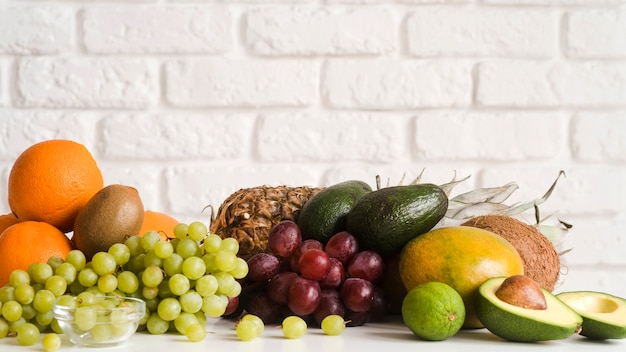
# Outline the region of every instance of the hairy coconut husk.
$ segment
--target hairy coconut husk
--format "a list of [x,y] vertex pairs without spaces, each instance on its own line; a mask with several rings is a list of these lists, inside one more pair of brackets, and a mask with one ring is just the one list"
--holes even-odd
[[268,186],[262,186],[251,188],[243,188],[233,193],[222,203],[210,225],[210,232],[217,234],[223,238],[231,237],[237,239],[239,243],[239,250],[238,255],[242,257],[248,257],[256,253],[267,252],[267,239],[272,228],[282,220],[290,220],[295,221],[297,214],[307,200],[323,188],[307,187],[309,186],[293,187],[283,185],[274,187]]
[[559,255],[551,242],[540,232],[536,228],[510,216],[500,215],[483,215],[470,219],[461,225],[476,227],[490,231],[499,235],[509,241],[518,251],[524,263],[524,274],[532,279],[543,288],[552,292],[559,277],[561,264]]

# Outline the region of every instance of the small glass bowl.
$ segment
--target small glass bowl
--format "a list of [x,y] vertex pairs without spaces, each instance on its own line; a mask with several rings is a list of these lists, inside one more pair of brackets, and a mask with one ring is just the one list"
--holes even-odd
[[97,304],[80,307],[71,307],[54,304],[53,309],[53,314],[63,332],[73,344],[87,346],[114,345],[128,340],[137,330],[140,320],[145,316],[146,305],[142,299],[127,297],[104,296]]

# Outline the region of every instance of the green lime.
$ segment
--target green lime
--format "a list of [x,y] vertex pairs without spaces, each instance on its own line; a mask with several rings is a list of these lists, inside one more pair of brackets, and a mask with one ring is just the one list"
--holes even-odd
[[449,285],[439,282],[429,282],[415,287],[408,292],[403,301],[401,309],[402,317],[405,325],[417,336],[424,340],[437,341],[444,340],[454,335],[460,330],[464,323],[466,313],[463,300],[459,293]]

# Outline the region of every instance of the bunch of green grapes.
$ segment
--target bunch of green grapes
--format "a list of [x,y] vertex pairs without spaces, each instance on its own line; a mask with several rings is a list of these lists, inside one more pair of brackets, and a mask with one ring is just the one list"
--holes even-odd
[[64,260],[54,256],[46,263],[34,263],[26,270],[17,269],[11,273],[9,283],[0,289],[0,339],[10,334],[20,335],[20,326],[26,324],[28,338],[17,338],[21,345],[33,345],[39,338],[39,332],[50,331],[62,333],[52,313],[53,305],[59,300],[66,300],[67,296],[76,297],[85,291],[97,296],[112,295],[127,296],[143,299],[146,303],[146,314],[140,323],[140,328],[152,334],[162,334],[173,330],[188,337],[190,341],[201,341],[206,333],[204,328],[207,317],[219,317],[225,314],[230,299],[240,294],[241,286],[238,280],[248,275],[248,266],[245,260],[238,257],[239,243],[233,238],[223,239],[217,235],[208,233],[207,227],[201,222],[181,223],[174,227],[175,239],[162,240],[159,233],[151,231],[141,236],[131,236],[125,242],[112,245],[107,252],[98,252],[88,261],[80,250],[71,250]]

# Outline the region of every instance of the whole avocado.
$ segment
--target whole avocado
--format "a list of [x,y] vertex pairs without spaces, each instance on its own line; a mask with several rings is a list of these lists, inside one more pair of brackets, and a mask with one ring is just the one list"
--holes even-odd
[[375,250],[382,255],[389,255],[399,252],[406,243],[413,238],[429,231],[444,217],[448,207],[448,197],[439,186],[429,183],[400,186],[386,187],[366,194],[356,202],[346,217],[346,230],[356,237],[361,248]]
[[314,239],[319,241],[325,243],[335,234],[346,229],[346,217],[348,213],[359,199],[372,191],[371,187],[366,183],[358,180],[349,180],[328,187],[320,191],[316,194],[304,204],[299,213],[296,222],[300,229],[303,240],[308,239]]

